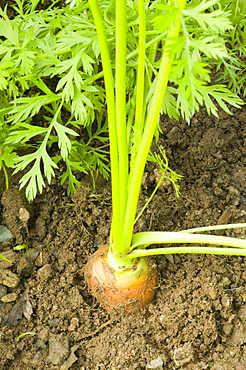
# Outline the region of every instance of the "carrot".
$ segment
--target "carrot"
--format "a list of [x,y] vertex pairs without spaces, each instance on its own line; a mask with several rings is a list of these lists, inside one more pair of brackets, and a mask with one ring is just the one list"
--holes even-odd
[[[240,239],[200,233],[196,232],[215,230],[216,226],[184,230],[180,232],[134,232],[142,181],[148,159],[150,159],[159,165],[162,179],[168,177],[178,193],[178,188],[175,184],[179,176],[169,168],[165,151],[161,151],[162,156],[150,154],[152,144],[158,128],[160,115],[164,107],[165,100],[174,99],[176,107],[169,117],[180,114],[189,121],[192,116],[198,109],[199,104],[205,104],[209,112],[216,114],[216,109],[208,95],[218,96],[217,103],[228,113],[227,103],[239,108],[243,102],[240,98],[228,90],[223,85],[207,86],[208,78],[197,84],[197,68],[191,68],[187,63],[190,58],[189,37],[185,37],[183,49],[178,50],[177,45],[185,32],[189,36],[190,19],[198,18],[197,22],[205,32],[208,25],[202,20],[206,14],[210,17],[211,26],[219,32],[232,26],[226,12],[214,10],[210,2],[203,1],[203,9],[198,5],[185,10],[188,0],[176,0],[174,5],[169,7],[168,17],[159,14],[159,10],[154,7],[146,7],[145,0],[138,0],[136,8],[138,19],[138,44],[136,49],[137,59],[134,85],[130,86],[128,73],[136,51],[128,52],[127,40],[128,24],[130,20],[128,16],[128,1],[124,0],[113,1],[115,14],[115,34],[113,50],[110,42],[112,38],[104,18],[104,8],[102,2],[97,0],[88,0],[93,17],[100,49],[106,95],[108,132],[109,136],[112,201],[112,217],[109,235],[110,245],[100,248],[91,258],[85,268],[87,282],[93,294],[107,310],[120,309],[135,311],[149,303],[154,297],[157,276],[155,268],[146,259],[147,255],[182,253],[193,253],[235,255],[246,255],[246,242]],[[187,69],[193,80],[193,87],[200,98],[196,101],[187,98],[183,92],[189,90],[185,76]],[[216,247],[194,247],[185,246],[156,248],[150,249],[150,245],[171,243],[212,244]],[[179,87],[174,95],[168,90],[170,77],[172,82],[176,70],[181,71],[175,82]],[[223,17],[223,27],[219,27],[216,18]],[[149,203],[161,182],[157,186],[143,208]],[[154,31],[154,39],[146,33],[146,29]],[[158,49],[159,58],[158,66],[154,65]],[[207,45],[214,48],[213,36]],[[202,69],[204,75],[209,64],[205,63]],[[148,25],[150,13],[154,22]],[[199,48],[193,45],[194,50],[200,54]],[[146,70],[146,59],[151,67]],[[159,41],[164,38],[159,49]],[[129,94],[129,86],[134,88]],[[179,58],[184,52],[185,58]],[[205,58],[214,58],[210,54]],[[223,228],[232,228],[230,224]],[[218,248],[219,244],[226,247]],[[246,227],[246,223],[239,226]],[[131,103],[128,96],[132,97]],[[155,82],[151,83],[155,76]]]
[[135,311],[146,306],[153,300],[157,283],[157,274],[155,266],[150,261],[145,258],[137,259],[135,264],[131,267],[120,271],[117,271],[110,266],[108,260],[108,246],[102,246],[91,256],[84,269],[86,281],[93,294],[101,304],[107,311],[115,310],[120,311]]

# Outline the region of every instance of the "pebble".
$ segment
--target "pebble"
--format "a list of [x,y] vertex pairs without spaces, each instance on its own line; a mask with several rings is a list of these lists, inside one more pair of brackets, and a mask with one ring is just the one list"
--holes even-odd
[[67,335],[65,333],[57,334],[50,333],[49,340],[49,354],[47,360],[53,364],[54,365],[60,365],[66,360],[69,355],[69,339]]
[[183,346],[175,349],[174,352],[173,358],[176,366],[180,367],[185,365],[192,361],[193,359],[193,351],[191,346],[190,343],[187,343]]
[[5,303],[7,303],[14,302],[18,297],[19,296],[15,293],[11,293],[7,294],[1,298],[1,301]]
[[0,225],[0,242],[3,242],[8,240],[12,238],[13,238],[13,237],[10,231],[6,226]]
[[213,300],[217,299],[218,297],[218,293],[215,287],[214,286],[210,286],[212,287],[209,287],[208,292],[209,297]]
[[76,330],[79,325],[79,319],[75,317],[71,319],[70,326],[68,327],[68,331],[69,331],[71,332]]
[[225,286],[229,286],[231,283],[231,281],[228,277],[224,276],[221,281],[222,285],[225,287]]
[[1,284],[0,285],[0,299],[7,294],[7,290],[6,286],[5,286]]
[[20,281],[20,280],[16,274],[11,271],[6,269],[1,269],[0,267],[0,284],[2,284],[8,287],[13,288],[17,287],[19,285]]
[[233,301],[232,297],[229,297],[225,295],[223,297],[222,295],[221,302],[221,303],[226,310],[230,310],[232,307],[232,299]]
[[39,333],[38,336],[38,338],[44,342],[48,342],[49,338],[49,333],[50,329],[46,326],[47,327],[42,328]]
[[25,223],[29,220],[30,216],[30,214],[26,208],[22,207],[19,210],[19,217],[21,221]]
[[46,280],[51,277],[53,272],[52,268],[50,264],[46,264],[40,268],[37,272],[37,279],[42,280]]
[[59,324],[60,320],[58,318],[54,318],[54,319],[49,320],[49,325],[52,327],[57,327]]
[[225,323],[223,326],[223,333],[227,336],[229,336],[232,331],[233,327],[233,325],[229,323]]
[[18,262],[17,266],[17,270],[18,274],[22,275],[23,271],[27,272],[25,271],[27,271],[29,267],[29,263],[28,262],[24,256],[21,256]]
[[163,364],[164,364],[161,356],[158,356],[157,358],[150,361],[148,365],[147,363],[146,369],[163,369]]

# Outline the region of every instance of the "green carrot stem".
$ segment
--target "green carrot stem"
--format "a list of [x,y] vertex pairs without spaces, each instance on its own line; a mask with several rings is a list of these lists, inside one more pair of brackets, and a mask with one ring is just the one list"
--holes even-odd
[[121,244],[123,239],[122,234],[120,209],[119,178],[118,150],[117,141],[116,120],[115,109],[114,79],[113,77],[111,61],[106,33],[101,12],[97,0],[88,0],[90,8],[92,12],[97,32],[101,53],[102,62],[104,73],[104,79],[105,85],[108,116],[108,122],[110,146],[111,173],[112,193],[112,219],[110,239],[117,245]]
[[[133,236],[132,245],[132,252],[127,255],[127,259],[132,259],[147,256],[165,254],[173,254],[188,253],[203,254],[226,255],[237,255],[246,256],[246,240],[221,236],[197,234],[193,235],[193,234],[178,232],[145,232],[136,234]],[[169,244],[172,243],[197,243],[217,245],[223,245],[230,248],[194,246],[190,247],[185,246],[161,248],[147,249],[137,249],[141,246],[147,246],[150,244]]]
[[234,224],[229,224],[210,226],[208,226],[193,228],[180,231],[183,233],[192,233],[208,231],[221,230],[230,229],[235,228],[233,229],[240,228],[244,228],[246,227],[246,223],[238,223]]
[[127,256],[130,259],[138,258],[141,257],[157,255],[174,254],[200,254],[223,255],[229,255],[242,256],[246,256],[246,249],[228,248],[203,247],[185,247],[181,246],[179,247],[162,248],[152,249],[139,249],[135,250]]
[[8,175],[7,170],[4,163],[3,162],[2,167],[4,173],[5,179],[5,189],[8,190],[9,188],[9,179]]
[[[126,125],[126,43],[127,27],[126,18],[127,20],[126,11],[126,0],[118,0],[116,3],[116,53],[115,74],[116,118],[117,141],[118,151],[118,162],[119,170],[118,174],[119,178],[118,185],[119,189],[120,215],[120,225],[123,225],[123,222],[126,204],[128,175],[128,151]],[[123,253],[127,251],[121,251],[123,242],[123,238],[121,245],[115,244],[115,251],[125,254]]]
[[[156,44],[165,37],[166,33],[167,32],[164,32],[148,42],[145,46],[145,50],[150,47],[154,44],[156,43]],[[87,78],[86,81],[88,83],[101,79],[104,75],[104,71],[101,71],[96,74]],[[138,49],[135,50],[131,52],[126,55],[126,61],[130,60],[131,59],[138,53]],[[45,54],[41,56],[44,57],[48,57]],[[63,51],[59,51],[61,52],[56,52],[59,53],[63,53]],[[71,50],[67,50],[67,52],[69,51]],[[15,70],[18,71],[18,69]]]
[[132,129],[134,122],[135,111],[136,101],[135,97],[136,95],[136,91],[134,91],[133,94],[133,96],[129,96],[128,99],[129,110],[128,114],[127,123],[127,138],[128,152],[130,152],[131,144],[131,137]]
[[147,71],[147,77],[145,83],[145,91],[148,92],[150,88],[152,83],[153,73],[154,73],[152,65],[155,63],[156,56],[158,43],[161,41],[159,40],[157,41],[151,45],[150,44],[148,55],[149,67]]
[[[146,35],[146,30],[145,11],[144,0],[138,0],[139,27],[138,53],[137,79],[136,86],[136,107],[135,114],[134,133],[133,131],[134,136],[133,140],[134,148],[138,148],[140,143],[143,130],[143,122],[145,110],[144,103],[144,99],[145,93],[144,95],[145,77],[145,53],[146,45],[145,47],[146,39],[145,41]],[[134,161],[134,153],[132,153],[132,158]]]
[[[125,233],[124,236],[127,247],[130,246],[133,232],[134,222],[141,186],[142,178],[147,158],[154,135],[156,130],[163,101],[165,94],[172,62],[173,55],[170,54],[170,48],[175,43],[180,30],[181,20],[181,14],[177,14],[168,32],[164,50],[156,83],[155,90],[153,95],[151,105],[146,120],[145,128],[134,164],[131,169],[129,180],[128,197],[125,215],[124,226]],[[185,8],[186,0],[179,0],[178,4],[181,10]]]
[[139,219],[145,210],[146,209],[153,198],[162,182],[165,177],[165,175],[162,175],[160,179],[152,192],[150,196],[138,214],[135,220],[135,225],[136,223]]
[[[144,232],[133,235],[131,247],[132,250],[144,245],[146,246],[152,244],[159,244],[182,243],[189,243],[217,245],[222,245],[231,247],[236,248],[242,248],[246,249],[246,240],[235,238],[213,235],[199,234],[195,234],[179,232]],[[135,255],[134,250],[129,254]]]

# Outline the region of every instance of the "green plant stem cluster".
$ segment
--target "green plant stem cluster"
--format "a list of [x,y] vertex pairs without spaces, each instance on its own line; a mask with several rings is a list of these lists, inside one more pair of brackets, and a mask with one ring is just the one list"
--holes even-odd
[[[191,18],[196,20],[199,25],[208,35],[210,30],[220,32],[232,27],[228,18],[229,13],[213,9],[209,14],[208,9],[215,5],[215,1],[203,1],[196,6],[186,10],[186,1],[182,0],[164,5],[157,3],[156,8],[161,10],[153,21],[159,31],[165,32],[164,41],[160,50],[160,56],[154,80],[152,84],[145,83],[149,75],[147,64],[149,54],[146,48],[146,10],[144,1],[138,1],[138,64],[136,74],[135,115],[131,121],[130,136],[130,146],[128,142],[126,111],[126,101],[127,97],[126,84],[127,69],[126,56],[126,36],[128,32],[127,11],[127,2],[123,0],[115,1],[115,18],[116,26],[115,49],[115,62],[111,55],[101,9],[97,0],[89,0],[90,7],[93,15],[100,44],[108,108],[109,131],[112,181],[112,196],[113,210],[110,243],[110,252],[116,265],[122,268],[131,265],[131,259],[153,254],[167,253],[171,250],[177,253],[174,248],[144,250],[139,250],[139,246],[147,246],[154,243],[195,243],[222,244],[234,247],[239,245],[245,248],[246,242],[221,237],[186,233],[171,233],[151,232],[133,235],[136,213],[144,170],[153,140],[158,127],[159,119],[167,93],[169,80],[178,85],[177,92],[177,107],[181,109],[181,113],[188,121],[201,104],[205,104],[208,111],[216,114],[216,108],[209,95],[213,96],[224,109],[229,111],[224,101],[238,107],[242,102],[235,95],[230,93],[222,86],[209,87],[206,83],[210,81],[208,77],[207,65],[201,61],[201,43],[206,57],[226,57],[226,49],[211,36],[200,36],[199,41],[195,38],[189,22]],[[219,249],[203,249],[199,253],[217,253],[222,253]],[[180,248],[180,252],[194,253],[198,248]],[[152,96],[148,102],[146,98],[150,93],[144,87],[150,88]],[[225,253],[235,254],[233,250],[226,249]],[[130,151],[130,164],[127,163]],[[179,79],[174,80],[174,73]],[[227,91],[227,97],[223,95]],[[113,64],[115,71],[113,75]]]

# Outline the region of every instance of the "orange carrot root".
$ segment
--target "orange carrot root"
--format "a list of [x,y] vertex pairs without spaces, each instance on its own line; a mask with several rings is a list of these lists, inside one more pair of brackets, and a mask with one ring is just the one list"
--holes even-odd
[[155,266],[148,260],[146,258],[138,259],[137,263],[132,267],[121,272],[116,271],[111,267],[109,266],[107,258],[108,252],[108,246],[101,246],[90,258],[85,267],[85,276],[87,283],[93,294],[101,304],[107,311],[115,310],[119,311],[135,311],[146,306],[153,300],[157,283],[157,272]]

